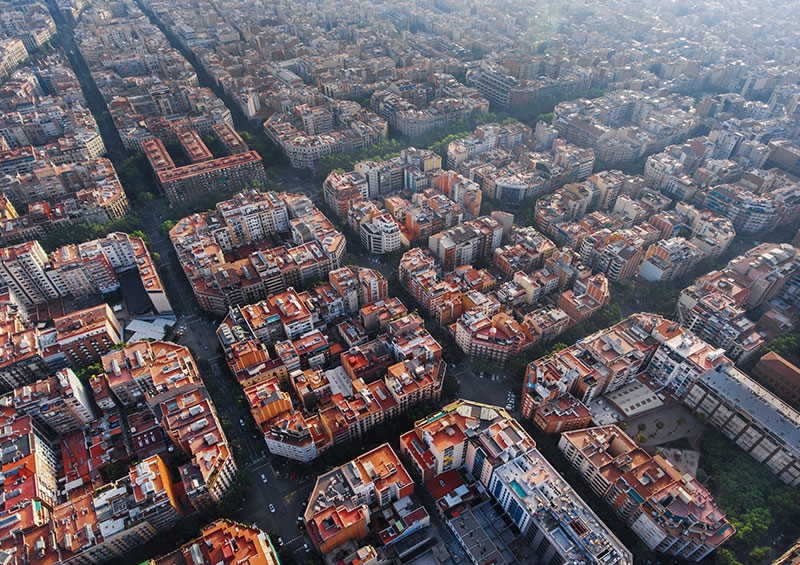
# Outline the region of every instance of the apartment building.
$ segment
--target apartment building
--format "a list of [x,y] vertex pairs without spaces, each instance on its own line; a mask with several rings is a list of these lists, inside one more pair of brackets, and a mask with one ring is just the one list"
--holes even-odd
[[[355,150],[379,143],[388,138],[388,125],[386,121],[374,114],[364,110],[350,115],[346,121],[341,123],[341,127],[327,132],[312,133],[307,129],[309,121],[301,123],[291,115],[277,112],[268,118],[263,126],[268,137],[283,150],[292,167],[297,168],[315,169],[319,159],[328,155]],[[347,101],[333,101],[334,104],[345,104]]]
[[683,324],[701,339],[713,346],[722,348],[727,351],[731,350],[734,343],[754,328],[755,324],[744,317],[744,310],[736,306],[733,298],[721,293],[713,292],[700,297],[686,315]]
[[583,281],[577,281],[572,289],[561,292],[556,305],[570,317],[570,325],[575,325],[587,319],[609,303],[610,293],[608,280],[603,273],[598,273]]
[[102,238],[76,245],[68,245],[57,250],[48,256],[38,242],[34,241],[0,249],[0,255],[3,259],[0,269],[0,279],[28,306],[41,304],[60,297],[79,297],[87,294],[106,293],[120,287],[116,273],[136,268],[153,307],[158,313],[171,312],[171,307],[148,250],[142,240],[120,232],[113,232]]
[[557,336],[564,332],[568,328],[571,318],[565,311],[557,307],[551,307],[545,306],[525,315],[521,323],[530,332],[533,343],[537,343],[548,344],[555,340]]
[[800,368],[782,357],[772,350],[762,357],[753,369],[752,374],[761,382],[765,384],[768,389],[794,407],[800,406]]
[[523,386],[521,405],[522,416],[532,418],[536,407],[546,402],[554,400],[567,392],[586,404],[599,395],[613,391],[633,381],[634,377],[645,369],[663,339],[661,335],[666,329],[677,325],[659,316],[648,314],[635,314],[613,326],[595,333],[575,344],[553,355],[533,362],[528,365]]
[[729,366],[733,364],[725,355],[725,350],[713,347],[693,334],[690,330],[680,328],[677,324],[661,325],[654,335],[661,345],[656,351],[647,368],[648,373],[652,380],[661,386],[665,386],[677,397],[683,397],[697,379],[719,367]]
[[694,267],[705,255],[691,242],[682,237],[676,237],[671,239],[658,241],[649,247],[639,269],[639,276],[650,282],[665,280],[674,280],[691,271]]
[[170,342],[160,341],[137,341],[121,349],[113,350],[104,355],[101,360],[104,372],[103,379],[114,397],[122,404],[128,406],[147,400],[157,405],[160,393],[184,386],[190,388],[201,382],[194,362],[187,348]]
[[615,512],[640,538],[652,550],[695,562],[701,561],[735,534],[735,529],[715,502],[708,490],[693,477],[680,473],[678,469],[660,455],[650,456],[616,425],[563,432],[558,447],[575,469],[579,471],[595,493],[609,504]]
[[94,411],[86,389],[71,369],[66,369],[58,372],[53,376],[15,389],[9,399],[9,404],[19,413],[29,415],[42,429],[51,430],[62,435],[84,428],[95,419]]
[[682,401],[697,414],[702,415],[707,423],[718,429],[738,446],[762,464],[782,481],[792,486],[800,486],[800,414],[780,398],[734,367],[728,366],[719,366],[702,375],[693,383]]
[[[52,375],[53,371],[66,367],[69,362],[57,347],[52,346],[55,339],[52,335],[46,340],[41,339],[39,330],[31,325],[21,300],[13,298],[0,306],[0,336],[2,340],[0,366],[0,388],[5,391],[9,391]],[[14,292],[6,289],[5,297],[16,296]]]
[[[232,307],[256,302],[287,288],[302,285],[305,281],[325,277],[330,270],[338,268],[346,250],[346,240],[304,195],[249,192],[235,195],[233,199],[218,203],[215,211],[185,217],[170,230],[170,237],[185,273],[202,308],[224,315]],[[279,234],[284,235],[286,244],[268,248],[261,243]],[[231,258],[231,252],[239,250],[239,259]]]
[[518,322],[506,314],[500,313],[490,316],[478,309],[469,310],[455,322],[454,334],[456,342],[462,350],[470,359],[479,358],[486,359],[497,363],[502,366],[510,359],[518,355],[533,344],[532,339]]
[[[270,296],[265,301],[231,310],[217,332],[232,371],[242,386],[271,453],[307,462],[335,444],[360,438],[374,426],[404,411],[418,402],[440,398],[446,364],[440,360],[442,349],[424,328],[419,316],[409,316],[401,302],[386,298],[387,283],[380,274],[369,269],[346,267],[330,273],[331,284],[320,286],[332,297],[340,297],[341,315],[327,320],[309,292],[298,293],[290,289]],[[349,331],[338,321],[345,311],[360,315],[372,331],[384,332],[367,342],[367,330],[353,321],[349,328],[362,332],[347,350],[330,339],[331,323],[335,321],[346,342]],[[286,391],[288,386],[294,387],[303,407],[294,409]],[[274,343],[276,358],[271,360],[266,346]]]
[[369,187],[366,179],[360,172],[352,171],[352,172],[341,174],[337,172],[330,173],[323,183],[323,191],[326,203],[341,218],[346,218],[352,205],[359,201],[369,200]]
[[510,277],[519,270],[528,273],[543,266],[545,260],[551,257],[557,246],[549,239],[531,227],[522,228],[514,225],[511,236],[513,244],[497,248],[494,252],[493,263],[505,274]]
[[307,463],[313,461],[330,441],[326,435],[320,423],[320,418],[316,416],[305,417],[301,412],[286,412],[271,423],[269,429],[265,433],[265,440],[267,447],[272,454]]
[[245,387],[243,391],[250,406],[251,413],[255,419],[256,425],[263,429],[263,426],[281,414],[292,410],[292,402],[289,394],[281,390],[279,382],[275,379],[270,379]]
[[204,387],[200,387],[192,391],[181,393],[159,405],[160,411],[158,415],[166,433],[178,447],[184,451],[190,461],[177,469],[190,504],[197,510],[201,510],[220,500],[235,481],[238,468],[214,408]]
[[216,563],[229,561],[238,562],[259,563],[265,565],[279,565],[280,561],[275,547],[269,536],[256,526],[249,526],[226,519],[220,519],[204,527],[198,537],[188,542],[178,549],[168,554],[145,562],[146,565],[172,565],[182,562],[191,563],[199,558],[204,563]]
[[796,260],[800,251],[788,244],[762,243],[738,257],[731,260],[725,271],[738,275],[748,281],[749,294],[744,305],[750,308],[760,305],[776,296],[795,274],[797,269]]
[[537,406],[532,418],[533,423],[544,433],[550,434],[566,432],[572,430],[587,428],[590,424],[592,415],[588,408],[579,400],[568,393],[551,401],[543,403]]
[[[490,493],[521,531],[523,538],[542,562],[555,563],[586,562],[591,563],[633,563],[632,555],[595,513],[563,479],[538,450],[530,449],[494,470],[489,486]],[[549,497],[558,498],[561,503],[551,506],[546,512],[542,512],[538,500],[545,500]],[[578,526],[570,528],[558,527],[568,523]]]
[[[479,483],[522,532],[522,538],[540,559],[564,563],[574,562],[627,564],[633,562],[630,553],[536,449],[533,441],[519,424],[500,408],[470,401],[458,400],[444,407],[441,411],[416,422],[414,428],[400,437],[401,453],[412,471],[426,483],[458,468]],[[561,503],[543,512],[536,500],[558,499]],[[568,523],[583,525],[577,529],[568,527]]]
[[364,222],[360,224],[359,232],[362,245],[371,253],[380,254],[390,253],[399,249],[401,245],[400,227],[395,219],[388,213],[374,215],[368,222]]
[[444,271],[451,271],[460,266],[473,263],[480,257],[488,259],[501,244],[503,231],[501,225],[494,219],[487,217],[482,217],[475,220],[469,221],[458,226],[441,232],[430,237],[428,247],[432,254],[440,260]]
[[54,508],[52,516],[58,551],[59,561],[66,564],[77,565],[120,558],[128,552],[143,546],[156,535],[157,530],[149,521],[139,519],[134,507],[128,507],[128,501],[133,502],[132,487],[128,476],[115,482],[108,484],[98,491],[81,495]]
[[38,241],[30,241],[21,244],[0,249],[0,272],[4,285],[11,289],[27,307],[60,297],[60,292],[48,269],[48,256]]
[[133,499],[138,507],[141,517],[148,522],[158,531],[164,531],[174,526],[182,517],[180,504],[170,471],[160,455],[153,455],[130,467],[129,475],[133,493]]
[[780,203],[768,195],[757,195],[738,186],[727,184],[720,184],[713,187],[708,193],[706,200],[706,206],[712,211],[729,219],[737,231],[748,233],[753,233],[767,230],[781,223],[784,212]]
[[388,444],[384,444],[344,465],[318,477],[310,496],[303,517],[308,534],[318,551],[327,553],[349,540],[360,541],[368,535],[372,512],[379,513],[391,504],[412,494],[414,490],[414,483],[395,453]]
[[122,329],[119,322],[109,306],[105,303],[98,306],[85,309],[63,316],[59,317],[54,320],[58,345],[75,367],[84,367],[94,363],[114,346],[122,342]]
[[165,169],[157,172],[158,182],[167,197],[172,204],[181,203],[185,204],[195,202],[205,194],[215,191],[229,192],[253,184],[267,182],[261,157],[256,151],[249,151],[203,161],[172,169]]

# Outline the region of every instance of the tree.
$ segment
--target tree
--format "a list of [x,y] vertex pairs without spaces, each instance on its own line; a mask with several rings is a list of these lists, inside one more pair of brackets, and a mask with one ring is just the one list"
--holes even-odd
[[716,559],[717,565],[742,565],[736,558],[735,554],[727,548],[722,548],[717,551]]
[[561,342],[557,342],[549,349],[546,355],[551,355],[559,352],[567,348],[569,346],[565,343]]
[[663,422],[659,420],[659,421],[656,422],[656,427],[659,431],[660,430],[664,428],[664,422]]
[[142,198],[145,193],[151,193],[150,189],[153,184],[152,172],[148,161],[144,153],[138,152],[124,160],[121,166],[117,168],[118,177],[129,199],[135,204],[146,202]]
[[132,236],[141,239],[145,244],[149,244],[149,239],[147,235],[140,229],[137,229],[129,233]]
[[86,367],[76,372],[76,375],[82,383],[86,386],[88,385],[89,379],[104,372],[103,367],[101,363],[97,363]]
[[789,333],[780,334],[770,341],[769,345],[764,349],[765,353],[769,352],[773,352],[784,357],[789,357],[800,356],[800,332],[793,332]]
[[629,427],[627,423],[626,422],[622,422],[618,425],[621,430],[626,431],[628,428]]
[[130,233],[140,231],[143,226],[142,220],[134,216],[127,216],[120,219],[113,220],[105,224],[89,223],[79,223],[56,227],[39,240],[46,251],[51,252],[65,245],[72,244],[77,244],[103,237],[112,232],[121,232]]
[[755,548],[749,553],[748,558],[748,563],[756,565],[766,560],[770,557],[771,549],[769,546],[761,546]]
[[165,220],[159,227],[159,232],[166,238],[168,238],[170,230],[175,226],[175,222],[171,220]]
[[715,496],[716,501],[738,531],[728,545],[728,549],[742,557],[757,547],[768,530],[779,522],[782,530],[789,536],[795,535],[800,528],[800,492],[796,489],[786,485],[762,467],[758,462],[740,450],[719,432],[710,428],[704,432],[700,447],[703,469],[710,478],[706,485]]
[[644,432],[646,429],[646,424],[644,423],[639,423],[637,427],[639,431],[640,432]]
[[636,438],[636,442],[640,444],[646,443],[647,437],[645,434],[639,433],[641,434],[637,434]]

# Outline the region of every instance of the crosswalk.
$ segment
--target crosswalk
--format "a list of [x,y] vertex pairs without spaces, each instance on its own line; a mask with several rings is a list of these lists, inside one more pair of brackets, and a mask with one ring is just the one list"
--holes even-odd
[[253,461],[246,463],[244,467],[252,469],[257,468],[261,466],[263,462],[267,460],[267,456],[263,454],[263,456],[257,458],[252,460]]
[[288,546],[297,541],[303,539],[304,536],[301,534],[292,539],[287,541],[282,545],[287,546]]

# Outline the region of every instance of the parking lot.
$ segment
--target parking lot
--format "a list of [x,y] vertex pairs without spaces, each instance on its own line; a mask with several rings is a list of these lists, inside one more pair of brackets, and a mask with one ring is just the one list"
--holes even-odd
[[520,388],[517,380],[501,373],[497,374],[493,378],[492,374],[484,372],[482,378],[480,371],[473,370],[470,363],[466,358],[456,363],[455,368],[449,367],[450,374],[458,379],[460,386],[457,396],[464,399],[505,407],[508,400],[508,393],[513,392],[515,399],[515,406],[511,412],[515,413],[519,410],[520,394]]

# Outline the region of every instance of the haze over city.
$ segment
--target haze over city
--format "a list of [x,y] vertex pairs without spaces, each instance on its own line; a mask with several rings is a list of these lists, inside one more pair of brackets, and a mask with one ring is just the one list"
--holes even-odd
[[103,564],[406,565],[653,564],[787,565],[800,563],[800,40],[799,2],[484,1],[0,0],[0,565]]

